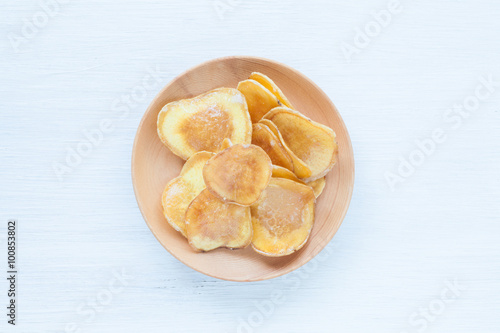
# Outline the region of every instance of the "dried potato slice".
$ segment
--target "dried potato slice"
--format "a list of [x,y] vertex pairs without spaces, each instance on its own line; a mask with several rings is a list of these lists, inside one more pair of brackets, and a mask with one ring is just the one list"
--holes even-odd
[[302,184],[306,184],[305,183],[297,177],[293,172],[287,169],[280,166],[274,165],[273,166],[272,173],[272,177],[279,178],[284,178],[292,180],[298,182]]
[[267,187],[272,171],[272,164],[270,159],[263,149],[254,145],[236,144],[220,152],[211,158],[206,164],[203,169],[203,177],[208,190],[223,201],[247,206],[257,201],[263,190]]
[[268,89],[258,82],[254,80],[245,80],[238,83],[237,89],[245,96],[247,103],[250,116],[253,123],[258,122],[262,117],[265,114],[272,109],[280,105],[278,100],[276,96],[271,93]]
[[250,212],[250,208],[224,202],[205,189],[191,202],[186,212],[186,225],[187,237],[190,245],[197,250],[208,251],[221,247],[233,248],[242,248],[248,246],[251,241],[253,232]]
[[267,76],[259,72],[254,72],[250,75],[249,79],[253,79],[261,84],[277,97],[281,104],[292,109],[294,109],[294,108],[290,102],[278,86]]
[[185,159],[199,151],[218,152],[224,138],[228,138],[234,143],[251,143],[251,123],[245,97],[237,89],[229,88],[219,88],[189,99],[185,99],[169,103],[162,108],[158,115],[157,124],[158,135],[163,143],[170,148],[173,153]]
[[228,148],[233,145],[230,139],[229,138],[225,138],[222,143],[221,145],[221,149],[220,149],[221,151]]
[[279,138],[280,134],[278,129],[275,124],[270,121],[270,120],[262,118],[259,122],[265,125],[272,131],[275,136]]
[[259,253],[268,256],[281,256],[288,255],[298,250],[306,243],[312,228],[314,220],[314,215],[315,197],[313,191],[310,187],[288,179],[280,178],[272,178],[261,199],[255,204],[251,206],[252,221],[253,229],[252,247]]
[[323,191],[326,184],[326,180],[325,177],[323,177],[307,183],[305,184],[309,186],[312,188],[316,198],[318,198],[321,194]]
[[279,139],[282,145],[292,160],[293,168],[294,173],[300,178],[306,178],[311,176],[311,171],[307,164],[298,157],[287,145],[283,139],[282,135],[277,127],[274,123],[267,119],[262,118],[259,122],[266,125]]
[[337,160],[338,148],[335,133],[332,129],[319,123],[312,121],[299,112],[285,107],[277,107],[267,113],[264,117],[274,123],[278,129],[282,140],[291,151],[302,161],[308,166],[311,171],[311,175],[306,177],[298,176],[308,182],[318,179],[326,175],[333,167]]
[[252,139],[252,144],[256,145],[260,147],[267,153],[271,160],[273,165],[277,165],[293,171],[293,164],[291,158],[283,146],[280,141],[275,135],[265,124],[259,123],[253,124]]
[[163,212],[167,221],[174,229],[178,231],[184,236],[186,236],[185,225],[185,214],[188,206],[195,197],[206,187],[203,178],[203,168],[206,163],[214,154],[209,152],[198,152],[189,158],[184,165],[179,176],[171,180],[166,186],[163,192],[162,199]]
[[306,183],[299,179],[294,173],[289,170],[279,166],[273,165],[272,177],[279,178],[284,178],[292,180],[309,186],[312,188],[316,198],[320,196],[326,184],[326,180],[325,177],[320,178],[312,182]]

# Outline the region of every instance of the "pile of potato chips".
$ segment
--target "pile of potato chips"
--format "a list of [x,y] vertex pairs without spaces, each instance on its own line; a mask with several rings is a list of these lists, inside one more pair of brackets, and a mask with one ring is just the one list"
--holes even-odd
[[266,256],[283,256],[295,252],[306,243],[314,223],[315,202],[325,186],[325,176],[333,167],[337,160],[338,148],[333,130],[306,117],[296,110],[276,84],[268,77],[255,71],[248,79],[240,82],[237,88],[217,88],[193,98],[167,103],[159,113],[157,125],[159,138],[174,153],[186,161],[179,176],[168,183],[163,193],[162,202],[165,217],[170,225],[188,239],[190,246],[199,251],[208,251],[221,247],[234,249],[243,248],[251,244],[255,251]]

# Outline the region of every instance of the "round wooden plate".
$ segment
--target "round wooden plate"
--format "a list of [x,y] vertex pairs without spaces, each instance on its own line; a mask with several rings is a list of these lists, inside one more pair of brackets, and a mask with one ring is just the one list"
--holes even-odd
[[[286,65],[266,59],[244,56],[234,56],[216,59],[200,64],[178,76],[159,92],[146,111],[138,128],[133,148],[132,159],[132,179],[138,205],[147,224],[160,243],[175,257],[188,266],[204,274],[221,279],[235,281],[257,281],[273,278],[291,272],[306,263],[321,251],[332,238],[340,226],[349,206],[354,184],[354,162],[352,146],[346,127],[338,111],[325,93],[307,77]],[[162,192],[168,181],[178,176],[184,161],[170,152],[168,148],[162,144],[157,135],[157,115],[164,105],[172,101],[189,98],[218,87],[236,87],[239,81],[246,79],[254,71],[260,72],[268,76],[279,86],[297,110],[314,120],[330,127],[336,132],[339,149],[338,162],[326,178],[326,185],[323,194],[317,199],[315,223],[307,244],[300,250],[289,256],[273,258],[260,255],[253,251],[251,246],[241,250],[218,249],[205,253],[197,253],[189,245],[186,239],[166,222],[162,212],[161,200]]]

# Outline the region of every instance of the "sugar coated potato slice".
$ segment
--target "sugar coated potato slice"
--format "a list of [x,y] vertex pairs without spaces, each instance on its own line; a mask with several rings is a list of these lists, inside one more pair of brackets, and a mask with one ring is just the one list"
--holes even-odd
[[338,148],[334,131],[328,127],[313,121],[301,114],[301,113],[285,107],[276,107],[264,116],[264,119],[268,119],[276,125],[282,137],[281,138],[288,148],[302,161],[308,166],[311,171],[311,176],[303,177],[296,173],[301,178],[308,182],[318,179],[326,175],[333,167],[337,160]]
[[282,145],[292,160],[293,168],[294,173],[300,178],[307,178],[311,176],[311,171],[307,164],[303,161],[288,147],[283,138],[280,132],[275,124],[269,120],[263,118],[258,122],[266,125],[279,139]]
[[305,183],[297,177],[293,172],[285,168],[275,165],[273,165],[272,173],[272,177],[279,178],[284,178],[292,180],[298,182],[302,184],[306,184]]
[[185,214],[188,206],[195,197],[206,187],[203,178],[203,168],[206,163],[214,154],[209,152],[200,152],[191,156],[184,165],[179,176],[170,181],[165,188],[162,197],[162,203],[164,215],[167,221],[175,230],[179,231],[182,235],[186,236],[185,223]]
[[256,145],[262,148],[268,155],[272,161],[273,165],[277,165],[293,171],[293,164],[291,158],[283,146],[280,141],[270,129],[265,124],[259,123],[253,124],[252,139],[252,144]]
[[158,115],[157,126],[158,134],[162,142],[171,149],[173,153],[185,159],[199,151],[218,152],[224,138],[228,138],[234,143],[251,143],[251,123],[245,97],[237,89],[227,88],[218,88],[193,98],[171,102],[164,106]]
[[209,251],[219,247],[236,248],[243,248],[250,244],[252,237],[252,227],[250,211],[250,207],[246,207],[238,205],[226,203],[214,196],[205,188],[191,203],[186,212],[186,223],[187,237],[191,246],[198,250],[205,251]]
[[288,255],[300,249],[306,242],[313,226],[314,216],[315,197],[313,191],[310,187],[288,179],[280,178],[272,178],[269,185],[263,193],[262,198],[255,204],[251,206],[253,232],[252,247],[259,253],[268,256],[281,256]]
[[316,198],[318,198],[321,194],[326,184],[326,180],[325,177],[324,177],[317,179],[306,184],[312,188]]
[[220,152],[211,158],[206,164],[203,169],[203,177],[208,190],[213,194],[223,201],[248,206],[258,200],[263,190],[267,187],[272,171],[272,164],[270,159],[263,149],[254,145],[236,144]]
[[258,82],[254,80],[245,80],[238,83],[237,89],[245,96],[247,103],[251,119],[253,123],[258,122],[262,117],[265,114],[272,109],[280,105],[278,100],[276,96],[271,93],[268,89]]
[[258,72],[254,72],[250,75],[249,79],[253,79],[261,84],[277,97],[281,104],[292,109],[294,109],[294,108],[290,102],[280,89],[270,78],[263,74]]

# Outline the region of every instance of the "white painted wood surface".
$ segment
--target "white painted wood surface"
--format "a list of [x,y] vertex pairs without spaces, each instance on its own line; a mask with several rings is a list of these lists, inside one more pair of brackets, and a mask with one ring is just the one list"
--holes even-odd
[[[51,1],[1,1],[0,73],[0,210],[1,214],[0,267],[5,267],[5,232],[7,218],[19,219],[19,267],[18,326],[10,327],[2,310],[0,332],[465,332],[500,332],[500,84],[462,121],[446,110],[465,100],[474,109],[474,94],[482,76],[500,83],[500,2],[492,0],[462,1],[400,1],[399,7],[387,1],[199,1],[67,1],[58,7],[45,6],[57,15],[45,19],[41,5]],[[130,158],[135,131],[148,102],[169,80],[189,67],[215,57],[237,54],[261,56],[283,62],[307,74],[332,98],[349,128],[355,152],[356,182],[352,204],[343,225],[320,258],[284,278],[255,283],[232,283],[209,278],[184,266],[161,247],[146,226],[137,207],[131,183]],[[437,127],[447,136],[422,163],[392,191],[385,178],[389,172],[398,175],[399,158],[419,160],[415,140],[429,139]],[[59,179],[53,167],[66,164],[67,150],[79,148],[92,150]],[[357,29],[372,29],[368,44],[347,60],[341,46],[353,45]],[[96,145],[84,147],[85,131],[97,130],[104,118],[112,121],[114,126]],[[379,33],[370,13],[389,8],[397,11]],[[0,308],[7,304],[6,281],[0,278]],[[146,81],[150,71],[157,71],[160,79]],[[22,38],[17,51],[9,39]],[[448,287],[456,280],[462,291]],[[132,96],[128,107],[120,98]],[[124,272],[124,282],[113,281]],[[145,96],[141,96],[143,83],[147,85]],[[453,301],[441,302],[441,294]],[[483,97],[489,90],[479,87]],[[38,26],[29,30],[34,19]]]

